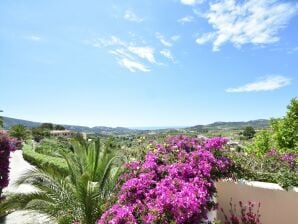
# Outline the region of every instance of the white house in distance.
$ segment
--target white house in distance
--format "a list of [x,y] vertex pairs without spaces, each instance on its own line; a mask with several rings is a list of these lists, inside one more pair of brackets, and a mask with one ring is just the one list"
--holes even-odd
[[[69,138],[73,137],[76,132],[75,132],[68,130],[52,130],[51,132],[50,130],[50,135],[54,137],[60,137]],[[83,137],[85,139],[87,138],[87,134],[84,132],[80,132],[80,133]]]
[[50,135],[56,137],[58,137],[71,138],[73,135],[75,133],[69,130],[52,130],[51,132],[50,130]]

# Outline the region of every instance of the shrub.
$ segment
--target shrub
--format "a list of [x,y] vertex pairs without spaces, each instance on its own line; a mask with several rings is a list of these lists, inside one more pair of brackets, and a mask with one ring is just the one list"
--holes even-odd
[[49,167],[61,173],[62,174],[67,175],[68,173],[67,164],[66,164],[64,159],[62,158],[57,157],[49,156],[35,152],[32,150],[27,146],[25,146],[23,150],[23,156],[25,160],[29,162],[29,163],[38,167],[41,168],[45,167]]
[[16,139],[8,137],[6,134],[6,133],[0,131],[0,200],[1,198],[2,189],[8,186],[9,180],[9,162],[10,154],[11,152],[16,150],[18,146],[19,142]]
[[147,153],[144,162],[138,161],[132,162],[126,165],[127,171],[121,178],[122,182],[119,186],[120,190],[118,194],[118,199],[114,205],[102,215],[96,224],[113,223],[117,224],[124,223],[175,223],[179,224],[186,223],[198,223],[207,218],[207,213],[217,206],[212,199],[216,191],[214,182],[220,178],[228,175],[231,165],[231,161],[220,154],[226,142],[224,138],[215,138],[204,141],[194,138],[191,139],[185,136],[177,136],[168,139],[165,145],[161,145],[157,144],[153,150]]
[[298,187],[298,175],[297,154],[293,153],[281,154],[276,150],[272,149],[265,155],[261,157],[251,153],[249,154],[240,152],[230,151],[224,154],[233,161],[233,174],[236,179],[242,179],[275,183],[277,183],[284,188],[288,189],[294,186]]

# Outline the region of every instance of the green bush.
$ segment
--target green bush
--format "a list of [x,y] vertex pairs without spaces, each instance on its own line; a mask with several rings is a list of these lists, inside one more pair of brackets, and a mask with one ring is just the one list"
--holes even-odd
[[246,151],[249,153],[254,153],[258,155],[258,156],[262,156],[267,153],[270,149],[274,148],[282,153],[298,152],[298,102],[297,98],[293,98],[287,108],[288,109],[286,114],[283,118],[277,119],[271,119],[270,126],[270,130],[264,130],[259,132],[254,138],[252,143],[247,146]]
[[36,146],[35,151],[38,153],[51,156],[56,156],[62,152],[67,152],[70,150],[71,146],[67,139],[61,138],[45,138]]
[[288,189],[292,187],[298,187],[298,162],[296,165],[292,165],[273,156],[267,155],[261,157],[253,154],[249,154],[241,152],[232,151],[228,151],[226,156],[232,160],[234,164],[234,171],[233,171],[235,179],[242,179],[254,181],[260,181],[265,182],[276,183],[285,189]]
[[23,151],[23,158],[31,164],[36,166],[40,168],[43,167],[49,167],[59,172],[64,175],[67,175],[68,173],[68,168],[66,163],[64,159],[62,158],[57,157],[49,156],[35,152],[27,145],[28,146],[24,146]]

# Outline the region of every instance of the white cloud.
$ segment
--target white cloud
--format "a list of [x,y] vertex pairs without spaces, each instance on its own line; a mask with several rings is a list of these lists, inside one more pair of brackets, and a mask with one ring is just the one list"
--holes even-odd
[[150,68],[144,64],[149,63],[154,64],[158,64],[155,58],[155,53],[153,48],[149,46],[140,46],[133,42],[126,42],[115,36],[111,36],[107,38],[98,37],[100,38],[94,38],[85,42],[93,47],[100,48],[107,48],[109,53],[115,56],[116,59],[121,66],[128,69],[129,71],[134,72],[138,71],[145,72],[149,72]]
[[194,5],[203,3],[205,0],[180,0],[181,3],[187,5]]
[[194,18],[193,16],[185,16],[181,18],[176,21],[181,24],[189,23],[193,22]]
[[138,71],[145,72],[150,72],[150,68],[149,70],[145,65],[140,63],[136,61],[131,60],[127,58],[123,58],[119,60],[118,63],[125,68],[127,68],[129,71],[134,72]]
[[154,52],[153,48],[147,46],[145,47],[140,47],[130,46],[126,49],[132,53],[136,55],[141,58],[145,59],[149,62],[152,63],[156,63],[155,57],[154,56]]
[[166,40],[166,39],[162,34],[158,33],[156,33],[156,37],[163,45],[167,47],[171,47],[172,45],[172,43],[170,41]]
[[157,32],[155,35],[156,37],[161,43],[163,45],[166,47],[171,47],[173,46],[173,42],[175,42],[179,40],[180,38],[180,36],[178,35],[174,35],[167,39],[165,36],[160,33]]
[[26,39],[36,42],[39,42],[43,39],[39,36],[35,35],[30,35],[32,36],[27,36]]
[[[209,41],[213,42],[213,51],[219,51],[222,45],[227,42],[231,42],[234,46],[239,47],[245,44],[252,44],[256,45],[273,43],[279,41],[279,31],[286,26],[289,21],[298,11],[298,4],[291,2],[279,2],[275,0],[249,0],[245,1],[227,0],[221,0],[210,4],[210,8],[208,12],[203,14],[203,17],[206,18],[214,30],[213,37],[209,36]],[[196,40],[198,43],[205,42],[199,40],[202,38],[203,40],[206,38],[206,34],[202,34],[204,35]]]
[[110,38],[95,38],[89,41],[87,41],[89,44],[90,42],[93,47],[101,48],[114,46],[119,45],[123,46],[127,44],[126,43],[122,41],[122,40],[115,36],[111,36]]
[[172,55],[171,51],[168,49],[164,49],[160,51],[160,54],[167,58],[167,59],[171,59],[169,60],[174,61],[174,57]]
[[196,43],[199,44],[205,44],[207,42],[211,40],[215,37],[215,33],[206,33],[196,39]]
[[139,23],[143,21],[143,18],[142,18],[137,15],[131,10],[126,10],[124,14],[124,19],[126,19],[126,20]]
[[290,79],[283,76],[270,76],[268,77],[262,78],[255,82],[249,83],[239,87],[234,88],[230,88],[226,89],[226,92],[232,93],[249,92],[269,91],[275,90],[281,88],[290,84],[291,82],[291,80]]

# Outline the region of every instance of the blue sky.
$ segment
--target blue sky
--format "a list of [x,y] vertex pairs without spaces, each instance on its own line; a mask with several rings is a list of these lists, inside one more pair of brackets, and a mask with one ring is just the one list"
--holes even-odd
[[88,0],[84,1],[64,0],[27,1],[1,0],[0,6],[0,109],[4,110],[3,115],[37,121],[94,126],[98,125],[135,127],[140,126],[185,126],[210,123],[216,121],[239,121],[283,116],[290,99],[297,96],[298,34],[298,1],[256,0],[237,1],[233,0],[206,1],[202,0],[168,0],[158,1],[146,0],[108,1]]

